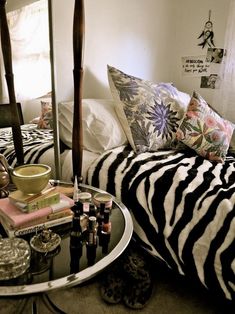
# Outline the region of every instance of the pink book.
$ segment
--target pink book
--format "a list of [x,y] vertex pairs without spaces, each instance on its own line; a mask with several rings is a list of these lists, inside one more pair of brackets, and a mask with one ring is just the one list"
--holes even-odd
[[59,204],[54,204],[44,208],[39,209],[35,211],[28,213],[24,213],[13,204],[10,202],[8,198],[6,198],[0,199],[0,215],[6,219],[10,225],[14,227],[18,227],[25,224],[26,223],[32,222],[38,219],[53,213],[61,211],[65,209],[71,208],[74,204],[74,202],[72,199],[61,193],[60,200]]

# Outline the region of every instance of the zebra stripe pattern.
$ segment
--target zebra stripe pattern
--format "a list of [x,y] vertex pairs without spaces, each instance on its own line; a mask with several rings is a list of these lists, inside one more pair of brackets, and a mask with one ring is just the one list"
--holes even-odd
[[[38,163],[40,158],[47,150],[51,149],[54,145],[53,134],[53,130],[49,129],[37,129],[36,125],[27,124],[22,126],[21,125],[21,129],[23,144],[24,158],[24,162],[28,164],[29,163]],[[15,166],[17,161],[13,142],[13,138],[11,128],[4,128],[0,130],[0,153],[4,155],[7,160],[9,165],[13,167]]]
[[235,159],[232,155],[228,155],[224,163],[211,162],[195,154],[192,150],[179,151],[167,150],[169,151],[148,152],[137,155],[129,146],[121,146],[100,156],[90,167],[88,172],[87,183],[111,193],[123,202],[131,212],[133,220],[135,236],[149,253],[165,262],[171,268],[182,274],[198,280],[208,289],[225,298],[234,301],[235,297],[235,168]]

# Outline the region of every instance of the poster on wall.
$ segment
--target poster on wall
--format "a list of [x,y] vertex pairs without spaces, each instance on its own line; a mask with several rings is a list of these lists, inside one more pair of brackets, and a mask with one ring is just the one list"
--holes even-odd
[[222,48],[208,48],[207,52],[206,61],[212,63],[220,64],[222,61],[224,54],[224,49]]
[[193,76],[197,77],[206,76],[210,75],[210,61],[209,63],[206,59],[206,56],[190,56],[186,57],[182,57],[182,74],[185,76]]
[[210,70],[211,74],[208,76],[202,76],[201,79],[201,83],[200,87],[203,88],[208,88],[215,89],[220,87],[220,83],[221,81],[219,76],[221,64],[226,53],[225,49],[221,48],[208,48],[206,57],[206,61],[210,63]]
[[220,79],[218,75],[219,74],[211,74],[208,76],[203,76],[201,77],[201,81],[200,88],[205,88],[216,89],[220,87]]

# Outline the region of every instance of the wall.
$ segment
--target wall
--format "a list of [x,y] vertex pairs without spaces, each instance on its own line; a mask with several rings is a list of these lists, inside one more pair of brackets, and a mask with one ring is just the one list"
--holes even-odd
[[29,5],[29,4],[37,1],[39,0],[8,0],[6,4],[6,9],[7,11],[11,11],[19,9],[24,6]]
[[[216,46],[223,47],[227,15],[230,0],[141,0],[85,0],[85,36],[83,96],[87,98],[104,98],[111,97],[109,90],[106,69],[108,63],[130,74],[153,81],[171,81],[180,89],[190,93],[196,88],[210,103],[213,97],[213,90],[207,89],[200,89],[200,79],[196,77],[186,77],[181,75],[181,57],[202,55],[206,53],[206,49],[201,49],[198,45],[199,41],[197,38],[203,29],[205,23],[208,19],[208,11],[212,10],[211,19],[214,25],[215,41]],[[73,16],[74,0],[58,0],[52,0],[53,8],[53,16],[57,96],[57,102],[73,99],[73,61],[72,38]],[[9,6],[11,2],[28,2],[33,0],[9,0]]]
[[[229,0],[145,0],[85,0],[85,32],[84,73],[83,96],[87,98],[103,98],[110,97],[106,69],[108,63],[130,74],[146,79],[156,81],[171,81],[180,89],[190,93],[195,89],[211,102],[214,90],[200,89],[200,79],[195,77],[191,78],[181,75],[181,57],[202,55],[206,53],[206,49],[201,49],[198,45],[199,41],[197,38],[203,29],[205,23],[208,19],[208,11],[212,10],[211,20],[214,26],[215,40],[216,46],[223,46],[227,16],[228,12]],[[54,0],[55,22],[55,35],[57,67],[57,80],[58,90],[57,97],[58,101],[72,99],[73,95],[73,79],[72,74],[73,64],[72,41],[72,24],[74,0],[67,0],[65,9],[63,0]]]
[[[127,0],[108,0],[103,0],[99,1],[99,5],[94,9],[94,1],[90,0],[86,2],[86,27],[85,66],[84,92],[85,96],[92,96],[96,94],[100,97],[104,97],[109,96],[109,90],[107,90],[107,76],[106,72],[107,64],[117,67],[126,72],[139,77],[151,80],[167,80],[170,75],[171,67],[162,66],[169,57],[171,53],[167,48],[169,43],[165,38],[169,34],[172,27],[173,20],[168,18],[170,7],[172,1],[166,0]],[[88,86],[91,79],[93,82],[92,89]]]
[[[170,32],[172,20],[168,18],[171,0],[101,0],[97,1],[91,0],[85,0],[85,34],[84,73],[83,96],[87,98],[104,98],[111,97],[108,86],[106,69],[108,64],[115,66],[131,74],[150,80],[167,80],[170,75],[171,67],[158,66],[164,64],[166,56],[170,57],[170,51],[167,50],[168,43],[165,39],[166,35]],[[73,10],[74,0],[66,0],[66,11],[62,0],[53,1],[55,17],[54,30],[56,47],[56,62],[59,73],[57,73],[57,84],[58,88],[57,97],[58,101],[71,99],[73,95],[70,84],[73,84],[72,71],[73,67],[72,63],[73,59],[71,42]]]
[[209,10],[211,9],[211,21],[213,22],[214,38],[215,46],[218,47],[223,48],[227,18],[230,0],[200,0],[198,1],[186,0],[171,1],[175,3],[173,8],[175,25],[174,31],[172,34],[175,39],[175,46],[172,54],[174,62],[172,77],[178,88],[182,89],[191,94],[194,89],[200,92],[208,102],[212,103],[214,90],[210,89],[200,88],[200,78],[196,77],[192,77],[182,76],[181,67],[181,56],[198,56],[206,54],[207,48],[203,49],[197,45],[201,41],[197,39],[204,27],[205,23],[208,19]]

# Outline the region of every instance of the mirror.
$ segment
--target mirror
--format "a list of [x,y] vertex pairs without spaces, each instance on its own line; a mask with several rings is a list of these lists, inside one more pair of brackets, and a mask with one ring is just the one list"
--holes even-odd
[[48,11],[48,4],[47,0],[8,0],[6,6],[7,15],[11,41],[13,68],[16,100],[21,103],[25,123],[29,123],[41,115],[41,101],[51,101],[51,72],[50,51],[49,34]]
[[[23,113],[24,123],[32,125],[40,129],[50,129],[50,133],[54,138],[55,143],[54,147],[55,171],[54,178],[59,179],[59,158],[58,141],[56,141],[57,134],[57,123],[52,123],[57,120],[57,115],[55,103],[55,94],[53,73],[53,52],[52,29],[52,12],[50,0],[9,0],[6,5],[6,9],[11,42],[14,81],[16,101],[21,103]],[[1,71],[1,83],[2,88],[1,95],[1,103],[8,103],[8,93],[3,68]]]

